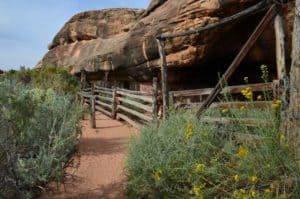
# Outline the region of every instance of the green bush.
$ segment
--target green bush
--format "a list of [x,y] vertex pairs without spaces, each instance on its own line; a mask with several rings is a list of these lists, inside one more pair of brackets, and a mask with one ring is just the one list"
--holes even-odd
[[[268,127],[246,127],[242,124],[226,125],[209,124],[197,119],[191,112],[173,112],[166,120],[161,122],[157,128],[155,124],[142,129],[141,134],[132,140],[129,150],[129,156],[127,162],[127,169],[128,179],[126,186],[128,198],[300,198],[299,178],[300,174],[300,166],[289,151],[289,147],[285,136],[277,129],[277,119],[273,120],[274,124]],[[270,118],[274,116],[274,110],[268,113],[261,111],[255,111],[257,118],[262,118],[266,116]],[[247,115],[254,115],[251,110],[235,110],[230,113],[233,118],[236,112],[247,111]],[[240,139],[244,137],[254,139]],[[252,133],[256,136],[251,137]]]
[[27,85],[30,84],[31,87],[45,89],[51,88],[57,91],[57,92],[74,94],[80,90],[80,84],[77,77],[72,75],[66,70],[60,66],[49,65],[49,66],[42,68],[29,69],[18,71],[11,70],[5,74],[2,78],[3,79],[17,80],[17,81]]
[[59,181],[63,176],[63,168],[70,154],[78,142],[80,131],[81,108],[71,95],[63,95],[56,91],[50,88],[45,89],[37,88],[31,85],[25,85],[21,82],[15,81],[14,78],[8,78],[0,81],[0,159],[0,198],[32,198],[48,181],[53,180]]

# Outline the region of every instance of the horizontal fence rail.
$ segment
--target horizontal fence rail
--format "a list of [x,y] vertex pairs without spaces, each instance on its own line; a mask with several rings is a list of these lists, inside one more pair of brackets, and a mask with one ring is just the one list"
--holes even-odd
[[[189,108],[200,106],[204,103],[205,98],[213,92],[213,88],[206,88],[202,89],[187,90],[177,91],[171,91],[170,94],[171,104],[176,108],[182,107]],[[275,81],[267,83],[250,84],[246,85],[230,86],[223,88],[223,92],[231,95],[240,94],[243,89],[250,87],[253,92],[271,92],[274,99],[278,97],[280,92],[279,87],[279,83],[276,79]],[[262,108],[266,108],[270,107],[271,103],[270,101],[255,101],[250,103],[243,101],[234,101],[232,102],[215,102],[209,107],[214,108],[235,108],[243,106],[252,107]]]

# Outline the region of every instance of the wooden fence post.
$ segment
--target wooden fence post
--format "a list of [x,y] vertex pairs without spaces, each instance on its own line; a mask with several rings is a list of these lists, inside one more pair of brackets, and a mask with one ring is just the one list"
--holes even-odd
[[92,84],[91,91],[90,104],[91,108],[90,113],[90,118],[91,126],[92,128],[96,128],[96,122],[95,107],[95,103],[94,88],[94,84]]
[[112,93],[112,99],[113,97],[112,104],[112,118],[115,119],[116,119],[117,111],[117,89],[118,88],[114,87]]
[[292,45],[292,62],[290,74],[290,95],[289,114],[288,135],[290,147],[293,149],[297,160],[300,160],[300,104],[300,48],[300,0],[296,0],[295,7],[295,14],[294,27]]
[[87,80],[86,71],[83,69],[81,69],[81,80],[80,81],[81,85],[81,89],[86,88],[87,84]]
[[96,124],[95,111],[95,98],[92,94],[90,100],[91,101],[91,105],[90,116],[90,120],[91,126],[92,128],[96,128]]
[[152,97],[153,101],[152,108],[152,115],[153,121],[156,121],[157,120],[158,112],[158,104],[157,100],[158,94],[158,81],[156,77],[154,77],[153,80],[153,89],[152,93],[153,91]]
[[272,93],[273,91],[273,96],[274,100],[278,99],[280,96],[280,92],[281,94],[280,89],[280,80],[273,80],[273,84],[272,87],[273,85]]
[[163,118],[166,119],[167,113],[169,106],[169,99],[168,82],[167,65],[166,55],[165,48],[165,40],[159,39],[157,39],[158,47],[159,47],[159,51],[161,62],[161,74],[162,88],[163,106]]

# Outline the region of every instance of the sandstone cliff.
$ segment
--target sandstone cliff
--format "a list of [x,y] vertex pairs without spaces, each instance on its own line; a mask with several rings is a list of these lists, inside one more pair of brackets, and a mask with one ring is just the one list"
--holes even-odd
[[[159,67],[159,57],[155,37],[159,34],[180,32],[195,28],[219,21],[220,19],[238,12],[260,1],[258,0],[152,0],[147,10],[131,9],[112,9],[97,11],[90,11],[78,14],[71,18],[53,39],[48,52],[40,62],[37,67],[44,67],[50,64],[62,65],[70,69],[72,73],[79,73],[81,69],[94,73],[100,73],[104,71],[111,71],[111,75],[121,79],[147,81],[152,77],[153,71]],[[167,60],[170,69],[179,69],[190,67],[204,68],[210,65],[220,65],[221,63],[227,67],[229,62],[234,56],[251,33],[264,13],[259,13],[237,23],[227,25],[200,34],[172,39],[166,42]],[[249,63],[274,63],[274,35],[271,25],[247,58]],[[291,32],[291,22],[286,27],[287,33]],[[286,17],[291,21],[291,13]],[[289,5],[286,10],[290,10]]]

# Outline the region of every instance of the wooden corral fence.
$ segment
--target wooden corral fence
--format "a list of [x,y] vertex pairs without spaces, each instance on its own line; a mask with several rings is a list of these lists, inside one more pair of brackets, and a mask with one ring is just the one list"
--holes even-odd
[[[154,78],[153,83],[153,88],[152,92],[146,92],[130,90],[118,88],[107,88],[99,86],[94,86],[91,88],[82,89],[78,94],[82,102],[89,105],[90,109],[91,127],[96,128],[95,116],[95,112],[98,111],[114,119],[123,120],[135,127],[140,128],[141,126],[150,122],[158,120],[158,99],[162,97],[158,95],[158,87],[157,78]],[[271,97],[270,101],[263,99],[251,101],[252,102],[239,100],[214,102],[210,108],[225,109],[245,107],[250,108],[256,108],[265,109],[270,108],[273,99],[277,99],[281,92],[278,79],[273,81],[274,82],[241,85],[237,86],[231,86],[225,87],[226,93],[232,96],[236,95],[240,95],[243,89],[250,87],[252,92],[260,94],[264,93],[268,93]],[[170,104],[173,109],[188,108],[195,108],[202,104],[213,91],[213,88],[207,88],[203,89],[172,91],[169,94]],[[224,124],[228,124],[241,123],[247,126],[270,125],[271,121],[260,121],[249,118],[238,119],[224,117],[220,118],[204,117],[203,116],[202,121]]]
[[[202,89],[187,90],[175,91],[169,91],[171,103],[175,108],[184,107],[182,108],[198,107],[202,105],[209,95],[213,92],[214,88],[206,88]],[[242,85],[224,87],[223,89],[224,93],[229,94],[232,96],[240,94],[243,89],[249,87],[253,93],[257,92],[261,93],[263,92],[267,92],[272,95],[272,99],[277,99],[280,94],[280,86],[278,80],[274,80],[273,82]],[[214,102],[209,108],[237,108],[237,107],[253,105],[255,107],[265,107],[271,104],[269,101],[262,101],[265,99],[257,100],[256,102],[254,98],[254,101],[250,103],[246,101],[238,100],[231,102]]]
[[[239,100],[229,101],[227,98],[227,101],[222,100],[219,102],[213,102],[210,107],[210,109],[214,109],[214,108],[222,110],[227,109],[236,108],[238,109],[242,107],[246,108],[258,108],[262,110],[266,109],[270,109],[274,99],[278,99],[282,92],[279,80],[274,80],[273,82],[265,83],[249,84],[245,85],[233,86],[224,87],[223,89],[226,94],[225,95],[229,94],[230,96],[241,95],[242,90],[246,88],[251,88],[251,93],[257,93],[257,96],[261,96],[262,98],[258,100],[254,98],[252,102],[246,101],[242,101],[243,97],[240,96]],[[170,103],[174,109],[182,108],[196,108],[202,105],[210,94],[213,92],[214,88],[207,88],[203,89],[188,90],[176,91],[170,91]],[[202,117],[201,120],[205,122],[223,124],[227,125],[232,124],[242,124],[246,126],[271,126],[274,122],[266,120],[261,120],[250,118],[232,118],[224,116],[222,117]],[[268,95],[269,99],[264,99],[263,95]]]
[[89,105],[90,109],[91,126],[94,128],[96,127],[95,111],[99,111],[108,116],[114,119],[123,120],[127,122],[133,126],[139,128],[140,126],[149,122],[157,120],[158,112],[157,94],[158,96],[157,87],[157,80],[155,77],[153,80],[153,92],[148,92],[136,91],[118,88],[108,88],[97,86],[91,88],[87,88],[83,89],[78,94],[81,100],[81,102]]

